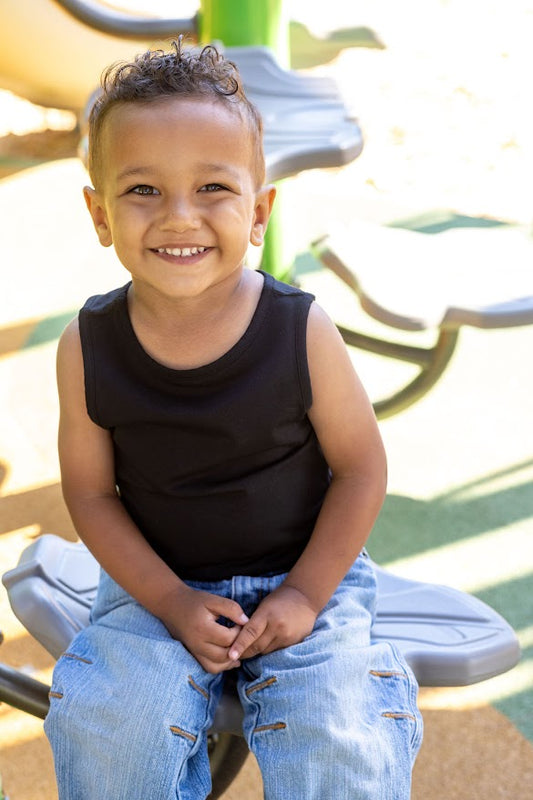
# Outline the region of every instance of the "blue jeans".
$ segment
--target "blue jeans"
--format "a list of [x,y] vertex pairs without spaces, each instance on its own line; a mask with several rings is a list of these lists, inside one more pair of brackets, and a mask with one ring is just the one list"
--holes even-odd
[[[411,770],[422,739],[422,722],[416,705],[417,687],[413,675],[395,649],[387,643],[370,643],[370,629],[375,600],[375,578],[369,559],[362,554],[318,618],[313,632],[300,644],[245,661],[238,672],[238,691],[244,711],[244,735],[262,770],[265,800],[406,800],[410,797]],[[78,635],[56,665],[51,693],[51,708],[44,727],[54,753],[60,800],[203,800],[211,790],[206,738],[222,690],[224,675],[207,674],[181,644],[170,637],[162,623],[145,610],[103,572],[90,626]],[[238,577],[225,581],[190,585],[237,600],[248,615],[284,579],[284,575],[260,578]]]

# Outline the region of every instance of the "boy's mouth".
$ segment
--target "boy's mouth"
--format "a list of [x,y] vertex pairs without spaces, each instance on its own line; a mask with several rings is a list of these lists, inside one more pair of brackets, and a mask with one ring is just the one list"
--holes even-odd
[[204,252],[208,248],[201,246],[192,246],[194,247],[172,248],[156,248],[157,253],[170,255],[176,257],[188,257],[200,254]]

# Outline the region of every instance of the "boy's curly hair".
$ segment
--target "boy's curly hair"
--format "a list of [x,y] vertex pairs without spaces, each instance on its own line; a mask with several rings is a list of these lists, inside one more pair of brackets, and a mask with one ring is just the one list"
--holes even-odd
[[263,127],[261,115],[255,106],[246,96],[237,67],[218,52],[214,46],[209,45],[200,50],[183,47],[181,35],[177,41],[172,41],[172,51],[149,50],[135,57],[133,61],[115,63],[104,71],[101,81],[101,88],[92,106],[88,121],[88,170],[94,185],[100,182],[101,173],[100,136],[104,122],[111,109],[122,103],[149,103],[167,97],[181,96],[185,98],[211,97],[235,109],[247,123],[254,143],[255,169],[259,185],[264,182]]

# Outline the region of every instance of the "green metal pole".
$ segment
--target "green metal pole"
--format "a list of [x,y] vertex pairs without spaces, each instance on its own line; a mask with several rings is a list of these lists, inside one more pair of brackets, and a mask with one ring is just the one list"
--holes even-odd
[[283,0],[201,0],[199,20],[199,39],[204,42],[222,41],[226,46],[265,45],[272,49],[282,66],[287,66],[289,62],[289,27],[284,15]]
[[[281,66],[288,68],[289,62],[289,25],[284,13],[283,0],[201,0],[198,22],[198,39],[204,43],[220,41],[226,46],[267,46],[272,50]],[[282,214],[282,193],[278,184],[278,192],[273,212],[265,239],[261,267],[281,279],[289,279],[295,254],[290,253],[283,236],[281,220]]]

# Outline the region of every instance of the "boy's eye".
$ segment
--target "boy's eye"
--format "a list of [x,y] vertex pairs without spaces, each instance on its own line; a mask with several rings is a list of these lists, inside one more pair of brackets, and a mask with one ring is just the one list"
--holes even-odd
[[133,187],[130,191],[136,194],[145,196],[146,195],[155,195],[159,194],[158,190],[151,186],[147,185],[140,185]]
[[209,183],[202,187],[201,191],[208,192],[208,193],[213,192],[221,191],[226,189],[226,187],[220,184],[216,183]]

